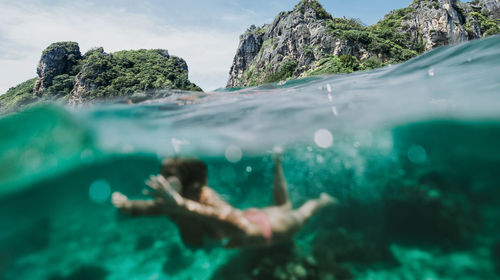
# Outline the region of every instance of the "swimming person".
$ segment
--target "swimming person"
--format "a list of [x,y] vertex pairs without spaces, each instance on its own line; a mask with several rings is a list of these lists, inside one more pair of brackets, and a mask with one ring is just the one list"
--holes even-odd
[[287,188],[281,164],[281,158],[278,154],[274,159],[274,186],[273,193],[275,205],[259,209],[253,208],[242,210],[234,207],[219,197],[217,193],[207,185],[207,167],[201,160],[178,158],[163,160],[161,175],[151,177],[146,183],[151,189],[147,194],[153,196],[153,200],[131,200],[119,192],[112,193],[112,203],[124,213],[134,216],[166,215],[178,225],[183,242],[188,245],[202,246],[204,235],[219,241],[228,239],[224,247],[231,248],[268,246],[274,244],[289,241],[317,211],[327,206],[337,203],[336,199],[323,192],[318,199],[309,200],[299,208],[294,210],[289,199]]

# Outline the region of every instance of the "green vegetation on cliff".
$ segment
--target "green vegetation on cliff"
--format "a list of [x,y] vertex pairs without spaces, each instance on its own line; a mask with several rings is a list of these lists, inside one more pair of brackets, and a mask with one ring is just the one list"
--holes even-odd
[[412,7],[393,11],[383,19],[373,26],[365,26],[355,19],[336,18],[329,21],[329,28],[332,34],[348,41],[364,45],[370,51],[382,54],[391,58],[391,63],[396,63],[405,61],[423,52],[423,46],[413,44],[409,38],[409,34],[405,33],[397,32],[398,28],[405,28],[401,24],[402,20],[412,11]]
[[164,50],[138,50],[136,51],[120,51],[110,55],[100,51],[93,51],[85,55],[85,60],[82,67],[79,78],[85,85],[89,87],[84,94],[85,97],[94,98],[128,96],[136,92],[167,89],[177,89],[195,91],[201,91],[201,89],[194,84],[188,81],[187,64],[181,59],[164,53]]
[[42,102],[49,102],[53,101],[58,102],[64,102],[68,100],[69,94],[73,88],[74,77],[67,74],[57,75],[53,80],[52,85],[36,94],[34,92],[34,87],[38,78],[33,78],[11,88],[4,94],[0,96],[0,114],[2,113],[11,112],[29,105]]
[[[479,11],[474,11],[469,13],[466,15],[476,20],[479,24],[480,28],[483,32],[482,37],[485,37],[493,35],[500,34],[500,20],[489,19],[487,16]],[[471,33],[471,24],[469,21],[465,26],[466,30]]]
[[311,7],[317,14],[319,19],[332,19],[332,17],[322,6],[317,0],[301,0],[294,8],[294,10],[298,9],[302,9],[306,6]]
[[80,54],[80,51],[78,43],[69,41],[64,41],[66,42],[57,42],[53,43],[50,45],[44,50],[43,49],[42,55],[52,52],[55,50],[61,50],[74,55],[73,58],[78,59],[79,59],[79,56],[74,54]]
[[342,55],[340,56],[331,56],[324,58],[320,60],[315,63],[315,67],[310,71],[305,74],[308,76],[321,75],[333,73],[352,73],[356,71],[363,70],[368,70],[380,67],[384,64],[377,58],[373,57],[366,60],[361,64],[356,57],[349,55]]
[[279,67],[277,71],[266,77],[265,81],[263,82],[268,83],[275,82],[283,80],[285,80],[293,75],[294,72],[297,67],[298,63],[297,61],[284,61]]
[[[411,14],[415,10],[411,7],[407,7],[409,8],[398,9],[391,12],[376,24],[367,28],[367,29],[375,34],[382,39],[388,40],[389,42],[398,46],[405,49],[417,52],[410,55],[416,55],[416,53],[420,53],[424,52],[424,47],[422,43],[423,42],[413,43],[408,32],[409,26],[402,25],[403,20],[408,20]],[[402,57],[402,58],[406,60],[408,58]]]
[[[298,61],[297,57],[283,60],[277,65],[268,65],[264,68],[259,68],[254,65],[250,65],[239,78],[239,83],[245,83],[249,86],[289,79],[295,77],[339,73],[350,73],[361,70],[368,70],[406,61],[425,51],[422,41],[413,42],[408,32],[409,26],[404,26],[403,21],[409,18],[414,9],[410,7],[392,11],[375,25],[367,26],[361,23],[358,19],[346,18],[334,18],[323,9],[317,0],[303,0],[295,6],[294,12],[304,13],[306,8],[312,8],[316,14],[315,19],[322,21],[327,28],[326,36],[342,39],[348,45],[354,45],[358,49],[365,51],[368,55],[361,59],[359,54],[349,53],[343,53],[337,56],[319,52],[320,45],[305,46],[298,56],[309,57],[310,64],[305,66],[303,61]],[[263,51],[273,52],[280,41],[276,38],[265,38],[256,57],[262,57]],[[263,33],[257,28],[253,28],[252,32],[256,35]],[[269,27],[265,25],[263,29]]]
[[111,54],[106,54],[102,48],[92,49],[82,56],[77,43],[73,42],[61,42],[52,44],[44,50],[38,68],[39,77],[27,81],[10,89],[4,94],[0,96],[0,111],[8,112],[35,102],[52,101],[65,103],[69,101],[76,95],[82,101],[120,97],[128,97],[138,92],[145,92],[149,93],[154,91],[175,89],[191,91],[202,91],[199,87],[188,80],[188,68],[186,62],[182,59],[174,56],[170,56],[166,50],[149,50],[121,51]]
[[67,61],[67,65],[73,66],[69,69],[65,69],[65,72],[70,75],[75,76],[79,72],[81,64],[80,62],[82,58],[79,47],[78,43],[69,41],[65,42],[59,42],[53,43],[46,48],[42,53],[42,57],[48,54],[53,53],[62,53],[69,54],[63,59]]
[[7,112],[15,110],[19,106],[23,106],[31,103],[39,99],[33,93],[33,88],[37,79],[38,78],[33,78],[22,83],[16,86],[11,88],[4,94],[0,96],[0,111]]
[[322,59],[316,62],[312,70],[307,72],[306,76],[339,73],[350,73],[360,70],[368,70],[384,66],[388,63],[398,63],[403,62],[416,56],[424,51],[422,43],[413,44],[409,37],[408,33],[396,32],[398,28],[405,28],[402,24],[402,20],[406,18],[411,11],[412,13],[412,8],[406,8],[393,11],[383,19],[373,26],[365,26],[358,19],[340,18],[334,18],[328,21],[329,32],[334,36],[364,46],[368,52],[379,54],[380,57],[385,57],[389,58],[385,64],[381,59],[373,56],[360,63],[356,57],[350,55],[334,56],[330,56]]
[[[279,13],[273,22],[260,28],[252,26],[240,38],[240,44],[230,72],[227,88],[236,87],[254,86],[265,83],[322,74],[350,73],[355,71],[372,69],[390,64],[402,63],[424,52],[443,46],[460,43],[500,33],[500,13],[495,3],[488,1],[463,2],[456,0],[450,2],[438,0],[415,0],[406,8],[393,10],[376,24],[368,26],[356,19],[348,18],[334,18],[324,10],[318,0],[301,0],[292,11]],[[297,62],[292,66],[291,61]]]

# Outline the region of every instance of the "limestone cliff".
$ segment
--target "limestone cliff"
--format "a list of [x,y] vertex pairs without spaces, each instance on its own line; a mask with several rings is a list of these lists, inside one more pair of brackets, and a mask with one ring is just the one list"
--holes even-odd
[[60,75],[74,72],[73,68],[81,58],[80,50],[78,44],[74,42],[61,42],[52,44],[47,48],[43,52],[37,68],[38,79],[37,80],[34,87],[34,92],[37,94],[51,86],[55,77]]
[[[426,50],[430,50],[437,47],[451,44],[455,44],[471,40],[498,33],[498,22],[493,21],[498,18],[500,0],[480,0],[468,3],[452,0],[416,0],[410,6],[412,11],[407,18],[402,21],[403,28],[398,29],[399,32],[408,32],[414,42],[421,40]],[[490,18],[489,23],[483,22]]]
[[240,43],[230,71],[230,77],[226,87],[235,87],[259,84],[267,82],[271,82],[288,77],[298,77],[313,68],[312,63],[330,55],[340,56],[346,54],[365,58],[378,55],[374,52],[369,52],[363,45],[340,38],[331,32],[329,25],[333,18],[315,1],[301,1],[292,11],[280,13],[271,24],[267,24],[259,28],[252,26],[240,37]]
[[55,101],[73,104],[85,103],[93,101],[121,97],[128,97],[138,92],[144,92],[151,95],[159,91],[173,89],[201,91],[199,87],[188,80],[188,68],[186,63],[183,59],[170,55],[167,50],[148,50],[122,51],[110,54],[104,52],[103,48],[92,49],[82,56],[78,44],[74,42],[61,42],[52,44],[44,50],[37,68],[38,78],[30,80],[10,89],[5,94],[0,96],[0,111],[10,111],[23,106],[42,101]]
[[344,73],[375,68],[391,63],[399,63],[431,49],[441,46],[458,43],[500,33],[498,17],[500,0],[478,0],[468,3],[451,0],[415,0],[408,8],[392,11],[376,24],[372,26],[366,26],[354,19],[334,18],[324,10],[317,0],[301,0],[292,11],[279,13],[272,23],[260,27],[250,26],[240,38],[240,42],[231,68],[227,87],[239,87],[255,85],[311,75],[333,73]]
[[464,26],[471,39],[476,38],[484,37],[500,33],[500,0],[477,0],[464,4],[459,2],[458,8],[465,19],[465,24]]
[[465,20],[462,14],[457,10],[456,1],[450,0],[436,0],[432,1],[422,0],[412,2],[410,6],[411,11],[408,16],[401,23],[401,28],[397,31],[409,33],[412,41],[415,42],[422,41],[425,51],[441,46],[459,43],[469,40],[469,36],[463,25]]
[[480,11],[484,11],[490,19],[500,19],[500,1],[498,0],[478,0],[467,3],[468,7],[469,5],[473,10]]

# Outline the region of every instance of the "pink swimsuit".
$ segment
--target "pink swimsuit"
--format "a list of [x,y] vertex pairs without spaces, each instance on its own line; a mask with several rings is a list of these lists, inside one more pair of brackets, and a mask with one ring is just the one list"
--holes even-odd
[[267,241],[268,245],[271,243],[272,233],[272,227],[269,218],[266,213],[260,210],[254,209],[250,209],[243,212],[244,217],[251,222],[261,227],[263,234]]

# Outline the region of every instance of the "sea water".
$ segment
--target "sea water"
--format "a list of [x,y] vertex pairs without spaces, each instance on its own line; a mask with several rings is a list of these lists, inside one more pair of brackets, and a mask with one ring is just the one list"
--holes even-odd
[[[0,118],[0,279],[495,279],[500,277],[500,42],[499,36],[460,45],[436,49],[402,64],[356,74],[319,76],[250,88],[224,90],[208,93],[168,92],[163,98],[130,105],[117,102],[73,108],[50,105],[38,106]],[[209,185],[236,208],[262,207],[272,205],[272,150],[283,149],[283,166],[292,202],[295,207],[325,191],[340,200],[339,206],[319,212],[291,242],[277,247],[246,250],[226,250],[208,240],[203,248],[187,248],[181,243],[176,226],[165,217],[130,218],[119,214],[110,203],[110,194],[117,190],[135,198],[141,198],[145,178],[159,172],[161,158],[176,156],[197,156],[208,165]]]

